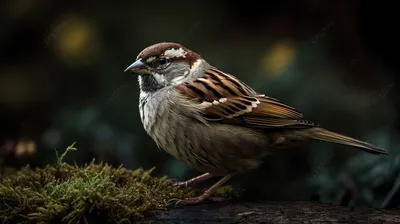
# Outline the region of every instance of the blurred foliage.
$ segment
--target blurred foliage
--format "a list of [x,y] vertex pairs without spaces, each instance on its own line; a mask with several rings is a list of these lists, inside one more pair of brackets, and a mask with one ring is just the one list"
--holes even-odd
[[[75,141],[80,150],[68,160],[81,164],[90,162],[93,157],[117,167],[121,164],[127,169],[156,167],[155,175],[166,174],[177,179],[187,179],[198,173],[156,148],[155,143],[144,133],[138,111],[138,89],[135,78],[122,73],[144,47],[162,41],[176,41],[197,52],[211,64],[238,77],[258,91],[297,108],[309,119],[328,129],[367,141],[388,150],[392,155],[382,158],[356,151],[349,147],[317,142],[271,156],[259,170],[229,180],[239,189],[244,189],[248,198],[275,200],[291,200],[308,199],[313,195],[318,195],[318,200],[334,202],[343,189],[342,173],[356,183],[357,195],[352,195],[347,202],[373,206],[381,205],[395,184],[399,172],[394,164],[398,155],[400,97],[397,54],[398,35],[395,31],[395,8],[388,4],[357,1],[340,2],[332,1],[278,1],[260,4],[248,2],[205,1],[195,5],[187,1],[168,2],[128,1],[117,3],[105,0],[96,2],[33,0],[1,1],[0,67],[0,165],[18,167],[27,163],[34,167],[42,167],[54,163],[53,151]],[[389,173],[385,179],[378,179],[376,169]],[[394,194],[390,203],[394,206],[400,204],[400,198]],[[379,194],[374,191],[378,185]]]

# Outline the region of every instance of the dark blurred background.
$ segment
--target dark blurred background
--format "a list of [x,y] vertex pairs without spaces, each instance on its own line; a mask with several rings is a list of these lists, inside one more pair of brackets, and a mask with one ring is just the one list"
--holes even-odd
[[389,156],[370,155],[346,146],[316,142],[271,156],[261,168],[248,174],[235,176],[230,182],[244,199],[287,200],[314,200],[345,205],[364,205],[378,207],[395,207],[400,204],[400,193],[396,190],[400,185],[399,129],[400,93],[398,53],[398,16],[394,6],[383,2],[345,1],[276,1],[260,4],[251,1],[227,2],[203,1],[192,3],[188,1],[118,1],[89,1],[5,0],[0,3],[0,125],[0,166],[18,168],[27,164],[40,167],[55,163],[55,150],[61,151],[74,142],[79,151],[69,154],[67,161],[79,164],[96,160],[131,169],[157,167],[153,173],[179,179],[187,179],[199,174],[159,149],[143,130],[138,111],[138,91],[137,78],[122,71],[131,64],[142,49],[157,42],[168,41],[179,42],[202,56],[211,64],[242,79],[259,92],[267,94],[299,109],[306,117],[331,130],[364,140],[386,149],[390,152]]

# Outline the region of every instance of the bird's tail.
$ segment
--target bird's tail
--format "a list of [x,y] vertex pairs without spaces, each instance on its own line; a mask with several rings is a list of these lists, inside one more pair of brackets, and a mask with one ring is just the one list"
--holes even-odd
[[376,154],[387,154],[389,153],[385,150],[368,143],[349,137],[333,132],[326,130],[322,128],[313,128],[310,133],[312,139],[320,140],[330,142],[342,144],[356,147],[360,149],[369,153]]

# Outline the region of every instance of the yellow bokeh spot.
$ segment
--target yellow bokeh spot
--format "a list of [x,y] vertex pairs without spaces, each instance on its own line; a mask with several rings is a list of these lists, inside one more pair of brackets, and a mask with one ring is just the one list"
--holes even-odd
[[286,70],[293,60],[295,56],[295,47],[293,42],[287,41],[282,41],[275,44],[269,49],[266,52],[264,56],[261,61],[261,69],[264,74],[270,76],[275,76],[279,75]]
[[67,16],[60,20],[56,26],[52,30],[48,39],[48,42],[55,47],[56,52],[66,63],[74,65],[78,65],[87,64],[95,56],[98,49],[98,43],[95,30],[92,24],[85,20],[81,18],[71,16]]

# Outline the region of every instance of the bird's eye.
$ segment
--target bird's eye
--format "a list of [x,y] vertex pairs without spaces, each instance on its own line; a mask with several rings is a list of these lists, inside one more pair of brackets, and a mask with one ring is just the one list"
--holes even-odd
[[158,61],[159,65],[165,65],[167,63],[167,59],[165,58],[159,58]]
[[158,69],[162,69],[166,68],[169,64],[169,60],[168,59],[164,57],[161,57],[157,59],[157,67]]

